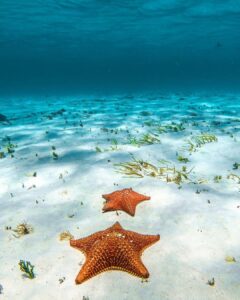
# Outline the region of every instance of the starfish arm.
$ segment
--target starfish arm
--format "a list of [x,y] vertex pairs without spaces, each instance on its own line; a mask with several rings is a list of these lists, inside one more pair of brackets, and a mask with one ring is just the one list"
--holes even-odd
[[128,233],[126,235],[129,241],[132,243],[135,250],[140,252],[142,254],[145,249],[149,247],[155,243],[160,240],[160,235],[145,235],[130,231],[128,231]]
[[114,193],[109,193],[111,194],[103,194],[102,197],[103,198],[107,201],[110,201],[112,197],[112,194]]
[[122,210],[123,210],[127,213],[132,216],[135,216],[136,209],[136,205],[138,204],[131,203],[126,201],[122,203]]
[[111,201],[107,201],[104,206],[102,210],[103,212],[114,211],[118,210],[122,210],[122,207],[120,203],[114,203]]
[[110,228],[106,229],[110,231],[115,230],[123,230],[123,229],[120,223],[119,222],[115,222],[114,225],[113,224]]
[[138,197],[132,198],[131,201],[133,205],[136,205],[144,201],[150,200],[150,197],[145,196],[141,195]]
[[85,254],[87,254],[94,244],[99,238],[99,236],[105,231],[100,231],[87,237],[76,240],[70,240],[70,245],[75,248],[81,251]]
[[141,202],[143,201],[150,200],[150,197],[148,196],[144,196],[146,195],[140,194],[138,193],[133,191],[131,195],[132,199],[137,202]]
[[123,197],[122,205],[122,209],[126,212],[132,216],[134,216],[136,211],[136,208],[139,203],[150,199],[150,197],[143,195],[140,194],[131,190],[130,189],[131,193],[126,197]]

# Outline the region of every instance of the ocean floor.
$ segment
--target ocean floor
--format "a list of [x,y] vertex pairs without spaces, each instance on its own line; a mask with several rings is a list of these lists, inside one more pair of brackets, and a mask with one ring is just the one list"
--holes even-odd
[[[0,299],[15,300],[81,299],[88,300],[136,300],[140,299],[167,300],[213,300],[238,300],[240,292],[240,95],[178,95],[136,96],[45,98],[37,99],[25,98],[0,99],[0,191]],[[142,259],[150,274],[149,280],[145,281],[121,271],[105,272],[79,285],[75,285],[75,279],[85,259],[83,254],[70,246],[68,240],[60,240],[60,233],[68,231],[77,239],[112,226],[117,220],[123,228],[145,234],[160,234],[161,240],[143,252]],[[151,200],[138,204],[135,218],[123,212],[101,213],[104,201],[102,195],[131,186],[135,191],[150,196]],[[19,268],[20,260],[29,261],[34,267],[35,279],[28,279]],[[29,230],[21,231],[21,223],[27,223]]]

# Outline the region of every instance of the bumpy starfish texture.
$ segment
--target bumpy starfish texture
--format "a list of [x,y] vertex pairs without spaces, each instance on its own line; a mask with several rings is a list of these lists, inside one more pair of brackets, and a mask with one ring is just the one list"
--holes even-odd
[[106,230],[100,231],[87,237],[76,240],[70,240],[70,245],[75,248],[83,252],[86,256],[86,260],[75,280],[76,284],[80,284],[89,279],[105,271],[112,270],[119,270],[124,271],[141,278],[149,278],[149,273],[141,260],[141,256],[144,250],[156,242],[160,239],[160,235],[144,235],[132,231],[124,230],[120,224],[117,221],[115,224]]
[[119,190],[109,194],[102,195],[102,196],[106,201],[106,202],[103,208],[103,212],[114,211],[120,210],[124,211],[130,215],[133,216],[135,215],[136,206],[141,202],[146,200],[150,200],[150,197],[140,194],[134,191],[130,188],[127,189]]

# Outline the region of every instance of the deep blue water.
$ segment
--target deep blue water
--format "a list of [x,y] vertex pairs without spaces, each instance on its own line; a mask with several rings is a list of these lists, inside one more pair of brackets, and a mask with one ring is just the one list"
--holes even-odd
[[40,92],[53,91],[57,92],[86,91],[91,92],[96,89],[102,92],[110,92],[115,89],[124,90],[131,89],[140,90],[144,89],[193,90],[225,90],[236,91],[240,88],[240,0],[215,0],[211,1],[177,0],[58,0],[0,0],[0,85],[1,93]]

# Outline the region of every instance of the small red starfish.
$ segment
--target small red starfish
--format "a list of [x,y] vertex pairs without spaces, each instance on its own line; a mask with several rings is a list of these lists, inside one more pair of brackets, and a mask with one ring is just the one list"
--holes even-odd
[[114,211],[120,210],[124,211],[130,215],[133,216],[135,215],[136,206],[141,202],[146,200],[150,200],[150,197],[140,194],[132,190],[132,188],[128,188],[128,189],[119,190],[111,193],[109,194],[102,195],[102,196],[106,201],[106,202],[103,208],[103,212]]

